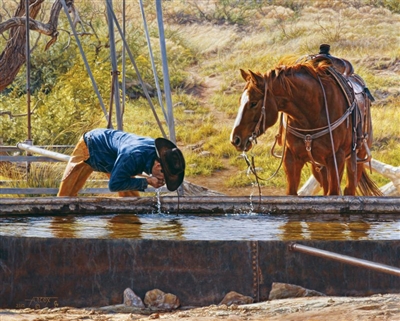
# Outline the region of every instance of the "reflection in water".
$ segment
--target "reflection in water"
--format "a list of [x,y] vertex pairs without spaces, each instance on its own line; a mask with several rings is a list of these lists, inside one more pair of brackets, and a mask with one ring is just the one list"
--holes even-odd
[[293,221],[289,220],[288,222],[281,226],[283,240],[336,240],[363,240],[368,239],[369,232],[371,225],[370,223],[361,221],[351,222],[345,222],[337,221],[333,222],[315,221]]
[[52,232],[55,238],[76,238],[77,236],[77,229],[78,231],[77,225],[75,221],[75,217],[73,216],[58,216],[52,218],[49,228]]
[[173,220],[168,220],[154,225],[154,226],[147,229],[146,237],[143,238],[155,238],[151,236],[156,235],[158,239],[162,239],[181,240],[185,239],[184,236],[185,229],[180,221],[176,219],[171,219]]
[[123,214],[119,214],[121,215],[116,215],[110,218],[106,226],[109,231],[109,238],[117,239],[118,238],[136,238],[141,239],[141,223],[137,215]]
[[73,215],[52,217],[0,217],[0,235],[7,235],[27,237],[86,238],[107,238],[118,239],[122,238],[141,239],[186,240],[224,240],[228,241],[241,240],[281,240],[285,241],[312,240],[400,240],[400,216],[388,219],[385,215],[374,216],[374,220],[361,218],[356,219],[342,218],[337,217],[321,219],[318,215],[304,217],[289,215],[244,214],[208,215],[160,214],[125,214],[86,216]]
[[127,214],[118,214],[108,219],[107,228],[109,231],[108,238],[125,238],[144,239],[148,238],[169,239],[182,239],[183,234],[184,234],[182,225],[180,221],[175,219],[165,220],[160,219],[159,221],[147,222],[145,218],[141,218],[137,215]]

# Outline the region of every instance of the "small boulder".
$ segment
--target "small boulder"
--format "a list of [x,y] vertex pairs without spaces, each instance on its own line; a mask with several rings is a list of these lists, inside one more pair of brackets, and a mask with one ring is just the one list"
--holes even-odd
[[250,304],[254,302],[253,298],[249,296],[245,296],[234,291],[230,291],[232,292],[227,293],[219,305],[228,305],[226,306],[235,305]]
[[311,290],[304,288],[300,286],[290,284],[274,282],[272,285],[271,290],[269,294],[269,300],[281,299],[288,298],[302,297],[321,296],[325,296],[325,294],[319,292],[314,290]]
[[144,302],[147,307],[151,309],[160,310],[172,310],[176,309],[180,306],[180,302],[178,297],[176,295],[169,293],[165,293],[162,291],[158,289],[153,289],[155,290],[148,291],[145,295]]
[[124,305],[127,306],[139,308],[145,308],[145,306],[143,302],[140,297],[135,294],[134,291],[129,288],[125,289],[123,294],[124,300]]

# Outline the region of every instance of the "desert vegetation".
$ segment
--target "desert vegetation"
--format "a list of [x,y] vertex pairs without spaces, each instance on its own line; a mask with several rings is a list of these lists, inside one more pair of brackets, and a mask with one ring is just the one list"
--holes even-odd
[[[318,1],[283,0],[261,1],[212,0],[192,1],[171,0],[162,2],[177,143],[183,150],[187,164],[186,178],[194,183],[198,177],[218,178],[224,172],[224,179],[219,180],[221,187],[245,187],[254,183],[254,178],[246,173],[246,164],[229,142],[229,135],[237,112],[238,102],[244,83],[240,76],[239,68],[265,72],[275,66],[281,58],[290,55],[298,57],[317,53],[321,43],[330,43],[332,55],[345,58],[352,62],[356,73],[363,77],[375,99],[372,109],[374,131],[373,158],[400,167],[400,114],[398,110],[400,99],[400,6],[398,1],[380,0]],[[84,131],[97,127],[106,127],[107,123],[65,15],[60,13],[59,34],[56,43],[44,50],[49,39],[42,35],[32,32],[31,74],[32,134],[35,145],[73,145]],[[110,97],[111,67],[105,5],[102,1],[74,0],[82,22],[77,28],[84,51],[97,85],[106,105]],[[0,135],[5,145],[14,145],[27,137],[26,112],[26,77],[24,66],[11,85],[0,93]],[[128,59],[126,63],[127,93],[134,91],[136,98],[125,97],[124,130],[154,137],[162,135],[145,98],[141,96],[136,84],[137,74]],[[138,1],[126,1],[126,37],[142,77],[151,88],[155,88],[154,74],[151,65]],[[270,177],[278,167],[280,160],[270,156],[270,149],[277,131],[273,128],[258,139],[258,143],[250,153],[262,177]],[[163,78],[154,1],[145,1],[145,12],[158,76],[162,84]],[[17,3],[9,0],[0,7],[0,24],[13,16]],[[286,184],[282,169],[272,180],[259,182],[270,188],[282,189]],[[117,34],[116,41],[119,65],[122,71],[122,41]],[[10,32],[5,30],[0,37],[0,52],[5,48]],[[157,97],[153,97],[153,102],[165,128],[166,124]],[[114,9],[118,18],[122,21],[122,1],[115,1]],[[40,13],[43,18],[48,14],[52,1],[46,1]],[[373,173],[373,178],[380,186],[388,181],[381,176]],[[48,169],[52,177],[62,176],[62,167],[57,174]],[[303,181],[311,174],[305,171]]]

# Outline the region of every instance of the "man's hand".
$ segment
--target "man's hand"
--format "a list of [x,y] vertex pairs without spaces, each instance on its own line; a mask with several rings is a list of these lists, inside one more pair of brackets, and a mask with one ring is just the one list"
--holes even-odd
[[159,188],[165,184],[165,180],[163,179],[158,178],[154,176],[151,176],[146,178],[148,184],[154,187],[155,188]]
[[158,188],[164,185],[165,183],[164,173],[163,173],[161,165],[159,161],[155,160],[154,164],[152,168],[151,176],[147,177],[147,180],[148,184],[156,188]]

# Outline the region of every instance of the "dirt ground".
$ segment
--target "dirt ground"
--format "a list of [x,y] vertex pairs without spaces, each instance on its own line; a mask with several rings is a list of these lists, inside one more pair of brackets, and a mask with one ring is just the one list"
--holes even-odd
[[212,306],[189,309],[182,309],[170,312],[144,311],[139,311],[127,308],[122,305],[102,308],[79,309],[66,307],[51,309],[46,308],[41,310],[26,309],[20,310],[0,310],[0,321],[12,321],[16,320],[35,321],[43,321],[54,320],[58,321],[79,320],[114,321],[136,320],[141,321],[158,319],[165,321],[218,321],[223,320],[240,321],[244,320],[255,321],[351,321],[365,321],[369,320],[378,321],[393,321],[400,320],[400,294],[386,294],[360,298],[350,297],[311,297],[275,300],[239,306]]

